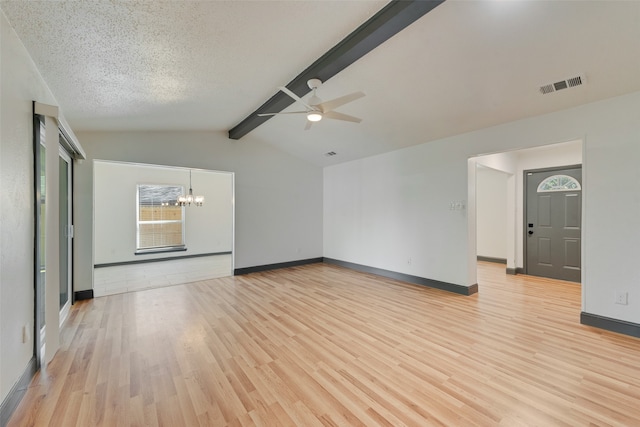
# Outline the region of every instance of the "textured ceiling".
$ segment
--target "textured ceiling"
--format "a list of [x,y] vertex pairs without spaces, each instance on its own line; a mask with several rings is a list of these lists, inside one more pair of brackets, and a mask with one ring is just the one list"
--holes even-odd
[[[304,116],[278,116],[246,135],[319,165],[328,165],[640,90],[640,1],[463,1],[449,0],[324,84],[317,93],[324,101],[354,91],[364,91],[367,96],[337,110],[363,118],[360,124],[324,120],[304,132]],[[2,1],[0,5],[54,92],[73,130],[229,130],[274,94],[277,86],[284,85],[387,3],[382,1],[317,1],[211,1],[207,2],[105,1]],[[548,95],[539,94],[538,86],[582,73],[586,74],[588,84]],[[325,157],[326,151],[337,151],[337,156]]]
[[290,1],[9,1],[0,5],[56,96],[74,130],[161,129],[198,129],[227,130],[277,91],[276,87],[287,82],[384,5],[384,1],[358,2]]

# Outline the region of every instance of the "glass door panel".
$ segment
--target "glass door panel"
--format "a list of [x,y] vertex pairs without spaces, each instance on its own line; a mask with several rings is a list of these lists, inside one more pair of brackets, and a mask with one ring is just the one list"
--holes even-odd
[[62,324],[68,315],[70,305],[71,285],[71,178],[71,159],[61,148],[59,160],[59,227],[59,259],[60,285],[59,294],[60,324]]
[[46,192],[47,188],[46,175],[46,158],[44,118],[36,117],[33,124],[36,128],[34,146],[35,209],[35,241],[36,247],[34,253],[35,278],[34,283],[35,291],[34,314],[35,319],[34,350],[37,366],[40,366],[44,356],[45,334],[45,292],[46,270],[45,266],[46,230]]

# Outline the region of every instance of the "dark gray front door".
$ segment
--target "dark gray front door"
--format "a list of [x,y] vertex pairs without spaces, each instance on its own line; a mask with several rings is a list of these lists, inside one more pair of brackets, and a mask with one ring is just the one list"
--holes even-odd
[[526,265],[525,270],[527,274],[577,282],[581,279],[581,166],[564,169],[525,171],[526,205],[525,232]]

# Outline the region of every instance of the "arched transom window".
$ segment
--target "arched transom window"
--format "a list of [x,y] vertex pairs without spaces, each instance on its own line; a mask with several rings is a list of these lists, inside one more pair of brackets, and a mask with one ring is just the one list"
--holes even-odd
[[537,188],[537,192],[545,192],[568,191],[577,191],[581,190],[581,186],[579,182],[574,178],[570,176],[564,175],[554,175],[547,178],[540,183]]

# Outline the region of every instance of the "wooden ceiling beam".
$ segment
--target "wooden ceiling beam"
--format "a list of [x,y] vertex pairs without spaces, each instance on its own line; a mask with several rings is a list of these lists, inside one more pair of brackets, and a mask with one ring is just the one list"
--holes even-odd
[[[373,16],[312,64],[289,83],[285,86],[301,98],[310,91],[306,80],[317,78],[325,82],[378,46],[426,14],[446,0],[393,0]],[[274,116],[258,116],[258,114],[280,112],[292,104],[295,100],[279,90],[274,96],[229,131],[229,138],[238,140]]]

